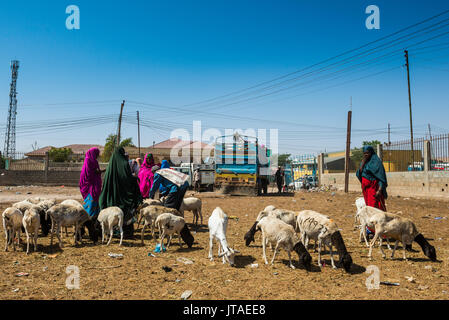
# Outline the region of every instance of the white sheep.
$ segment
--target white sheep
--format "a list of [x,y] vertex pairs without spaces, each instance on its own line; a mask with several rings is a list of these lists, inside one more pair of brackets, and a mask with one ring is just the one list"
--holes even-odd
[[173,234],[178,234],[179,242],[182,248],[181,237],[183,232],[188,232],[188,237],[184,236],[183,235],[183,239],[187,244],[190,248],[193,243],[193,238],[188,230],[184,231],[186,226],[184,218],[174,215],[170,213],[163,213],[157,217],[155,223],[158,228],[162,231],[160,238],[160,245],[162,248],[163,241],[166,235],[170,236],[167,244],[167,248],[169,247],[171,239]]
[[[370,224],[369,220],[371,216],[375,215],[376,213],[380,213],[385,212],[381,210],[373,207],[368,206],[364,206],[357,212],[356,216],[357,216],[360,223],[360,241],[364,240],[368,248],[370,245],[368,241],[366,234],[366,230],[368,226],[371,230],[374,230],[374,225]],[[388,249],[391,250],[390,244],[388,238],[382,237],[379,238],[380,242],[380,247],[382,244],[382,240],[385,239],[386,240]]]
[[123,236],[123,224],[124,214],[122,210],[118,207],[112,206],[114,207],[109,207],[100,211],[97,220],[100,224],[102,229],[102,243],[104,243],[105,232],[108,232],[110,236],[107,245],[110,245],[113,235],[113,230],[114,226],[118,226],[120,231],[120,241],[119,245],[122,246]]
[[[173,208],[167,208],[163,206],[157,205],[150,205],[140,210],[140,214],[144,221],[143,227],[141,231],[141,244],[144,245],[144,232],[147,226],[151,226],[151,230],[153,239],[155,239],[155,226],[156,226],[155,222],[158,216],[164,213],[171,213],[177,216],[181,216],[180,212]],[[159,234],[161,234],[161,229],[159,229]]]
[[240,252],[229,247],[227,242],[226,235],[227,228],[228,222],[228,217],[224,211],[220,207],[216,207],[213,211],[208,221],[209,233],[209,253],[208,258],[213,262],[213,241],[215,238],[218,242],[218,257],[222,257],[223,261],[223,265],[227,261],[231,266],[234,266],[234,262],[235,254]]
[[53,243],[53,236],[55,232],[59,241],[59,245],[61,248],[63,247],[62,242],[60,235],[60,231],[61,227],[75,226],[75,246],[78,242],[77,236],[78,234],[82,243],[82,239],[80,231],[82,225],[86,222],[90,220],[89,216],[82,206],[75,205],[75,206],[64,204],[59,204],[50,208],[47,213],[50,217],[52,222],[51,233],[51,238],[50,245],[54,244]]
[[294,251],[298,253],[300,263],[308,269],[310,268],[311,257],[304,246],[301,242],[292,226],[276,218],[268,216],[261,219],[257,224],[256,228],[262,232],[263,258],[266,264],[268,264],[266,253],[266,245],[269,243],[275,247],[271,264],[273,264],[278,250],[282,248],[287,251],[289,259],[289,266],[293,269],[295,269],[291,260],[291,251]]
[[309,239],[313,239],[318,242],[318,264],[321,268],[321,246],[324,245],[329,247],[331,259],[331,264],[333,268],[337,268],[334,262],[333,255],[332,246],[335,245],[339,255],[339,265],[343,266],[348,273],[352,264],[352,259],[347,250],[337,225],[334,221],[327,216],[311,210],[305,210],[298,213],[297,220],[297,230],[299,230],[302,236],[302,242],[307,247]]
[[[407,261],[406,254],[406,245],[411,245],[413,241],[416,241],[421,247],[425,255],[433,261],[436,261],[436,252],[434,247],[428,243],[421,233],[419,233],[414,223],[410,219],[402,217],[398,215],[378,210],[380,211],[376,213],[369,218],[369,224],[375,227],[375,235],[371,242],[368,256],[371,261],[372,259],[372,248],[378,238],[382,241],[382,236],[392,238],[396,240],[394,248],[392,252],[391,257],[393,260],[395,251],[400,240],[402,242],[403,250],[403,259]],[[386,256],[382,249],[381,244],[379,248],[384,259]]]
[[65,205],[74,206],[84,207],[83,206],[79,201],[72,199],[67,199],[63,201],[59,204]]
[[271,211],[276,209],[276,207],[272,205],[270,205],[266,207],[265,208],[263,211]]
[[42,208],[35,204],[34,206],[26,210],[23,216],[22,222],[25,230],[27,241],[27,249],[26,254],[30,254],[29,253],[30,233],[33,237],[34,247],[34,251],[37,251],[37,242],[38,234],[40,223],[40,219]]
[[[258,215],[255,222],[248,232],[244,235],[244,239],[247,247],[251,242],[255,241],[254,237],[257,230],[256,226],[259,221],[264,217],[270,216],[278,219],[290,225],[296,229],[296,214],[294,211],[282,209],[277,209],[273,206],[269,206],[263,211],[261,211]],[[266,210],[267,208],[270,210]]]
[[22,221],[23,217],[22,213],[19,209],[12,207],[5,209],[2,215],[3,226],[5,233],[6,240],[5,247],[5,251],[8,251],[8,246],[12,240],[14,252],[16,249],[14,238],[17,233],[18,246],[20,244],[20,234],[23,223]]
[[35,204],[25,200],[22,201],[18,202],[13,204],[12,207],[19,209],[22,213],[22,216],[26,210],[30,208]]
[[183,200],[179,210],[181,213],[183,217],[184,215],[184,211],[192,211],[194,216],[193,218],[193,222],[192,223],[196,225],[198,224],[198,219],[200,216],[201,222],[201,226],[203,223],[203,219],[201,209],[202,211],[202,203],[200,199],[194,197],[184,198]]
[[145,208],[149,206],[163,206],[163,203],[159,200],[149,199],[145,199],[138,207],[136,210],[139,214],[138,224],[137,227],[140,227],[141,222],[143,218],[142,211]]

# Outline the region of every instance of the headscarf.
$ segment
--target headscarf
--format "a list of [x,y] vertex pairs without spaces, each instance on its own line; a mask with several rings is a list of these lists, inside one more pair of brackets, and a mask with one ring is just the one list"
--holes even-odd
[[141,193],[144,198],[148,198],[149,196],[149,192],[151,188],[153,181],[153,173],[150,169],[155,165],[154,162],[153,156],[151,153],[147,153],[145,157],[144,161],[141,167],[140,168],[138,176],[139,178],[139,188]]
[[98,202],[101,190],[102,185],[101,174],[96,171],[100,169],[97,159],[101,151],[95,146],[87,151],[83,166],[81,172],[79,184],[81,194],[84,199],[90,194],[95,202]]
[[362,177],[372,181],[378,179],[380,188],[381,188],[385,198],[387,198],[386,188],[388,187],[385,169],[381,160],[377,155],[374,150],[372,146],[368,145],[363,147],[363,152],[371,152],[371,157],[365,164],[361,173],[360,172],[360,168],[357,172],[357,176],[361,182]]
[[[169,162],[167,160],[163,160],[161,164],[161,169],[171,168],[170,167]],[[159,187],[159,193],[161,194],[165,194],[168,190],[168,188],[167,188],[161,184]]]
[[115,149],[109,162],[103,183],[103,189],[100,196],[99,202],[100,206],[100,210],[113,206],[121,207],[125,215],[125,220],[129,219],[131,210],[136,208],[142,201],[142,197],[139,191],[139,188],[136,177],[132,176],[131,170],[125,156],[125,150],[121,147]]

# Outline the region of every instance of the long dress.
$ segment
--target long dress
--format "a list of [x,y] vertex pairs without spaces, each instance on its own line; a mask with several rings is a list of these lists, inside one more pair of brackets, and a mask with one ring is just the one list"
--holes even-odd
[[123,227],[126,238],[133,234],[133,217],[136,213],[135,211],[139,204],[143,201],[137,181],[137,178],[132,175],[130,167],[126,158],[124,149],[121,147],[116,149],[112,155],[105,173],[102,190],[99,200],[100,210],[113,206],[116,206],[122,209],[124,213],[124,218]]
[[99,212],[99,199],[102,185],[100,169],[97,159],[98,155],[100,154],[100,150],[95,147],[88,150],[86,154],[80,177],[79,185],[81,194],[84,201],[83,205],[90,217],[95,217]]
[[149,192],[152,186],[153,182],[153,173],[151,169],[155,165],[154,162],[153,156],[151,153],[147,153],[145,157],[144,161],[139,171],[138,178],[139,176],[139,188],[143,198],[146,199],[149,197]]

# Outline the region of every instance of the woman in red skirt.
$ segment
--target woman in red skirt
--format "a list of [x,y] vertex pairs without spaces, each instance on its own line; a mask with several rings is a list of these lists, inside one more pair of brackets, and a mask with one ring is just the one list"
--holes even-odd
[[382,162],[378,156],[376,155],[372,146],[365,146],[363,149],[364,156],[360,168],[356,174],[361,183],[364,198],[366,205],[377,208],[386,212],[385,200],[388,196],[386,190],[387,186],[387,180],[385,170]]

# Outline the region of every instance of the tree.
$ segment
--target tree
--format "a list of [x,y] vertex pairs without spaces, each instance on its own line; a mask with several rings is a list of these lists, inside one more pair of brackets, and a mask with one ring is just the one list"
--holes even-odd
[[[351,156],[351,160],[353,161],[357,168],[359,167],[361,162],[363,158],[363,147],[361,148],[355,148],[351,150],[352,155]],[[381,142],[377,140],[373,140],[371,141],[363,141],[362,144],[364,146],[371,145],[376,151],[377,145],[381,144]]]
[[51,148],[49,152],[49,157],[52,161],[57,162],[65,162],[69,160],[71,154],[73,153],[71,149],[69,148]]
[[281,154],[279,155],[278,156],[278,166],[284,167],[286,164],[291,162],[291,160],[289,160],[289,156],[290,158],[291,154]]
[[[114,134],[110,134],[106,139],[105,147],[103,152],[102,159],[105,162],[109,162],[109,160],[116,146],[117,137],[118,136]],[[132,142],[132,138],[126,138],[120,142],[120,147],[135,147],[135,146]]]

